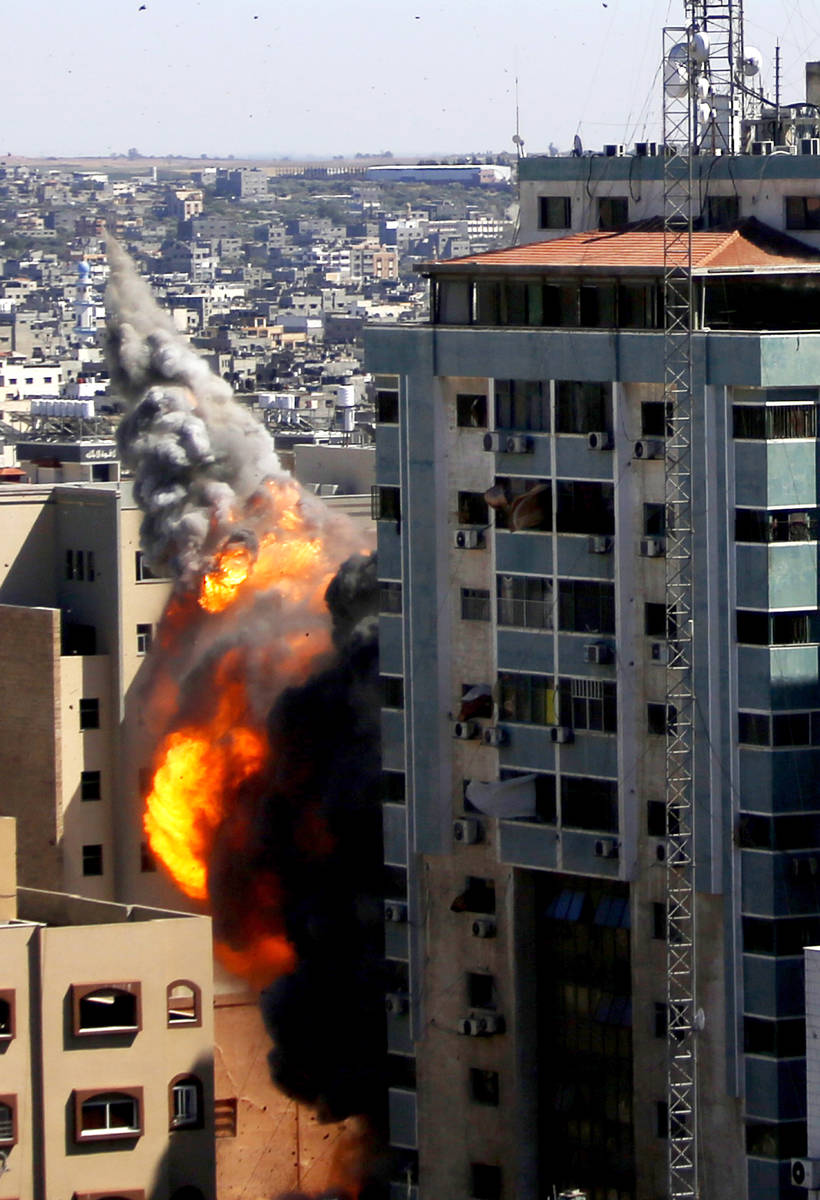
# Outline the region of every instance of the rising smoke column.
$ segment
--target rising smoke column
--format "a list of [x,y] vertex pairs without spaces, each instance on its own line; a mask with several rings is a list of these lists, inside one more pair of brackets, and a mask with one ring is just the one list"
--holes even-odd
[[356,1113],[376,1118],[383,1094],[382,937],[376,614],[376,567],[351,525],[301,489],[279,463],[269,435],[177,333],[118,244],[110,240],[106,348],[113,388],[127,406],[118,433],[121,458],[134,474],[134,496],[142,510],[141,545],[152,569],[173,575],[175,587],[152,650],[144,703],[155,744],[153,781],[144,822],[153,848],[186,894],[210,904],[224,962],[263,988],[263,1013],[274,1040],[271,1069],[282,1089],[334,1120]]

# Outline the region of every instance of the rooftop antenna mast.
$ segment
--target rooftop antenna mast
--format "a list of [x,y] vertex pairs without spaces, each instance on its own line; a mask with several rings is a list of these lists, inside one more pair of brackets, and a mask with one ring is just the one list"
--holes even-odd
[[742,0],[685,0],[685,27],[664,29],[663,63],[664,221],[664,398],[666,413],[665,492],[666,524],[666,631],[670,649],[666,674],[667,730],[665,772],[666,819],[668,1200],[699,1200],[697,1035],[704,1021],[697,1004],[694,752],[692,449],[693,385],[692,339],[694,319],[692,267],[694,157],[701,153],[738,153],[750,96],[741,79],[759,71],[759,55],[744,48]]

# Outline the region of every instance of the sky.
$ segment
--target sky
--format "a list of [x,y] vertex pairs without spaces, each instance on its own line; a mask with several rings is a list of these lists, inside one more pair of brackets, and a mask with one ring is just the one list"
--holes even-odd
[[[577,132],[586,147],[658,138],[661,99],[658,78],[663,26],[683,22],[683,0],[405,0],[311,0],[307,3],[279,0],[27,0],[3,5],[4,60],[0,125],[0,154],[32,156],[111,155],[135,148],[144,155],[326,156],[389,151],[399,156],[513,150],[517,76],[521,132],[527,152],[569,148]],[[820,12],[815,0],[745,0],[746,41],[763,51],[763,84],[773,92],[775,43],[780,40],[784,102],[804,98],[803,62],[820,56]]]

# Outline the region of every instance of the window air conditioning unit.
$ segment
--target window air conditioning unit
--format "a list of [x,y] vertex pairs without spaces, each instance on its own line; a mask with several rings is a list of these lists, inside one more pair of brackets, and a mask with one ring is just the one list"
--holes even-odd
[[475,1037],[490,1036],[504,1032],[504,1019],[497,1013],[477,1010],[472,1012],[458,1023],[458,1030],[462,1035]]
[[388,993],[385,997],[385,1010],[388,1015],[393,1016],[401,1015],[407,1012],[409,1007],[407,994],[401,993]]
[[669,650],[668,643],[664,642],[652,642],[650,648],[650,653],[651,661],[659,664],[666,665],[669,660]]
[[806,155],[816,155],[820,154],[820,138],[809,137],[800,139],[800,153]]
[[664,457],[665,450],[663,441],[659,439],[640,439],[634,443],[633,450],[633,457],[636,459],[646,460],[651,459],[659,459]]
[[504,439],[503,452],[510,454],[522,454],[531,452],[532,448],[532,443],[531,439],[524,435],[509,435]]
[[386,900],[384,906],[384,915],[385,921],[392,923],[406,923],[408,908],[406,902],[397,900]]
[[820,1189],[820,1159],[791,1159],[791,1182],[793,1186],[815,1190]]
[[455,820],[453,824],[453,837],[455,842],[464,845],[471,845],[480,841],[482,830],[480,823],[474,818],[465,817]]
[[612,546],[612,539],[606,535],[591,535],[588,540],[588,549],[589,553],[600,554],[606,554],[611,552]]
[[641,556],[650,558],[661,557],[665,554],[665,539],[656,537],[651,537],[642,539],[640,545],[640,552]]
[[563,726],[553,726],[550,731],[552,743],[565,744],[573,742],[574,738],[574,733],[571,727]]
[[477,722],[473,720],[467,720],[463,721],[456,721],[453,725],[453,736],[458,739],[463,740],[469,740],[475,738],[479,731],[479,726]]
[[483,447],[485,451],[494,452],[498,453],[503,451],[506,438],[503,434],[496,432],[489,432],[484,434],[483,441]]
[[487,917],[478,917],[472,921],[471,932],[473,937],[480,938],[492,938],[496,936],[496,924],[494,919]]
[[459,549],[472,549],[479,548],[483,543],[483,536],[481,530],[474,528],[465,528],[457,530],[454,534],[453,541],[454,548]]
[[774,149],[774,144],[772,140],[753,140],[751,146],[751,154],[759,156],[772,154]]
[[596,841],[594,847],[594,853],[596,857],[606,859],[613,859],[618,858],[619,849],[617,839],[611,838],[604,838]]
[[590,450],[605,451],[612,449],[612,437],[608,431],[593,431],[588,434],[587,443]]
[[614,657],[614,652],[613,648],[609,643],[603,642],[596,642],[584,645],[584,661],[589,664],[596,665],[603,665],[611,663]]
[[496,726],[492,726],[485,729],[482,736],[485,744],[489,746],[497,747],[507,743],[507,731],[502,727]]

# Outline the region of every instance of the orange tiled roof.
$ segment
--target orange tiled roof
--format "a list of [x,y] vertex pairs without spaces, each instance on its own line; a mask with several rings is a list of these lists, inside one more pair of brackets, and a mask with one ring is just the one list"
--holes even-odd
[[[426,266],[453,268],[470,265],[483,267],[614,268],[664,268],[664,232],[658,221],[646,221],[618,231],[585,231],[554,239],[466,256]],[[729,230],[695,231],[692,237],[692,267],[698,269],[820,265],[820,252],[750,218]],[[686,241],[684,237],[670,260],[676,265],[685,265]]]

